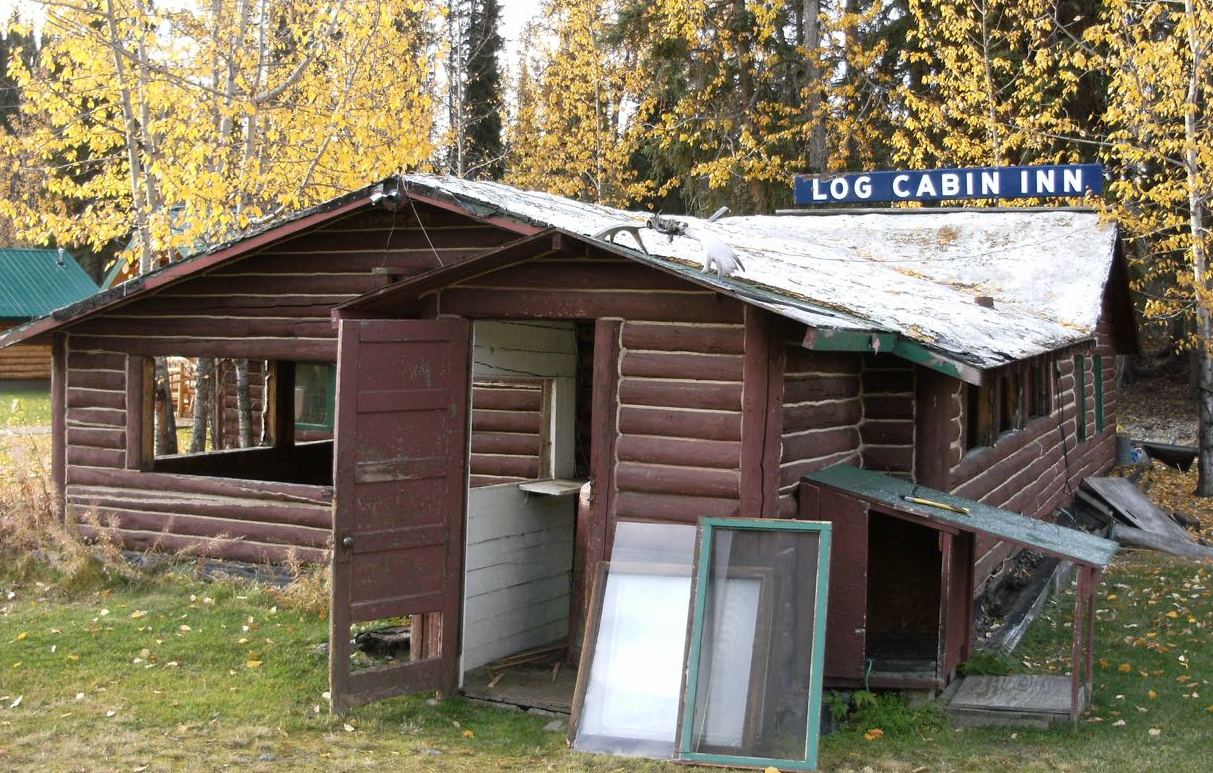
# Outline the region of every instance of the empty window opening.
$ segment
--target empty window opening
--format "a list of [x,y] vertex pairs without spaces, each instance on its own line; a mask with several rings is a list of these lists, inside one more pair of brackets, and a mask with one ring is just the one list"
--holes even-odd
[[914,675],[935,674],[938,654],[940,617],[940,589],[942,561],[938,531],[898,518],[872,511],[869,522],[867,612],[865,649],[872,672]]
[[335,409],[336,363],[178,356],[146,358],[144,370],[144,411],[141,470],[277,482],[332,485],[332,444]]

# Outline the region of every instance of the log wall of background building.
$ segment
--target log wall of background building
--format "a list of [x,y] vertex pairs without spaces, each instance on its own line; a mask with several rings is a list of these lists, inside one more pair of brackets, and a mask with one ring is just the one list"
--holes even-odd
[[277,244],[76,325],[68,337],[66,385],[66,507],[69,518],[83,522],[86,532],[97,533],[97,523],[113,522],[112,537],[128,547],[204,551],[217,556],[254,561],[281,561],[292,553],[304,560],[324,561],[331,530],[331,487],[143,472],[127,460],[127,355],[177,355],[325,361],[336,360],[336,332],[330,319],[331,306],[384,285],[390,278],[373,270],[385,267],[405,277],[473,255],[513,238],[508,232],[418,205],[427,234],[423,234],[412,213],[372,210],[353,214],[308,233]]
[[[50,345],[20,344],[0,350],[0,380],[40,380],[49,379],[51,374],[51,349]],[[22,323],[0,320],[0,332],[16,326]]]

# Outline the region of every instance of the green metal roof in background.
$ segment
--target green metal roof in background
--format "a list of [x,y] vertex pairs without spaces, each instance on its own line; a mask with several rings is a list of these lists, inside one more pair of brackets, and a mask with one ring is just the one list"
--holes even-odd
[[[965,531],[988,534],[1090,566],[1106,567],[1117,551],[1117,543],[1090,533],[1065,527],[916,484],[884,474],[847,465],[836,465],[804,477],[807,481],[851,493],[861,498],[894,510],[945,523]],[[946,509],[906,502],[907,496],[967,509],[967,514],[952,512]]]
[[43,316],[58,308],[71,304],[96,293],[99,287],[79,265],[69,252],[63,251],[60,266],[60,252],[56,249],[22,248],[0,248],[0,319],[28,319]]

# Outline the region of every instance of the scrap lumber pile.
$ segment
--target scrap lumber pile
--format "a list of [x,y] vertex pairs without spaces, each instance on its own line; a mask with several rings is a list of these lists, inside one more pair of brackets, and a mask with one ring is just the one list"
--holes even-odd
[[1076,506],[1083,511],[1103,521],[1112,527],[1112,537],[1122,544],[1153,549],[1181,557],[1199,559],[1213,559],[1213,548],[1187,530],[1170,514],[1162,510],[1129,479],[1116,477],[1094,477],[1085,479],[1076,497]]

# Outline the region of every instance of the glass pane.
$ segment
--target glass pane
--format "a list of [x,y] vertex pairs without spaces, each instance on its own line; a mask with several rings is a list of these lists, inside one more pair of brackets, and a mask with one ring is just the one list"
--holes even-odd
[[636,564],[691,565],[694,560],[696,545],[697,527],[688,524],[654,523],[631,521],[618,521],[611,551],[612,562]]
[[692,644],[686,712],[692,721],[684,730],[683,749],[691,754],[801,761],[809,757],[810,725],[815,755],[817,709],[811,706],[815,674],[819,691],[821,667],[814,668],[820,531],[801,528],[769,526],[758,528],[709,527],[705,530],[706,572],[701,574],[699,641]]
[[574,700],[575,733],[573,746],[576,750],[662,758],[674,756],[690,601],[691,569],[689,562],[683,565],[666,566],[611,563],[605,566],[595,587],[597,596],[587,635],[588,646],[583,657],[584,692]]
[[333,425],[333,395],[335,379],[335,363],[298,362],[295,367],[295,398],[294,407],[296,424],[330,429]]

